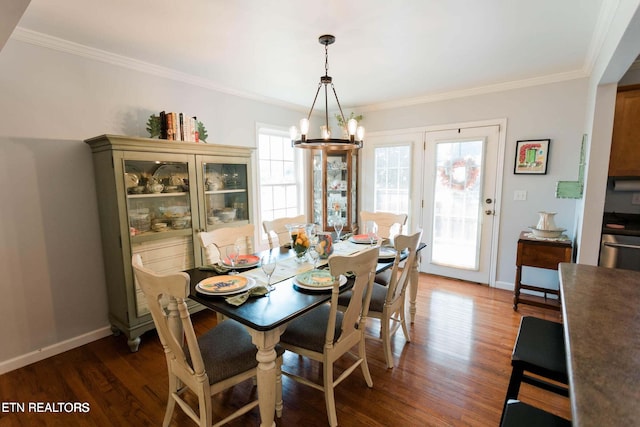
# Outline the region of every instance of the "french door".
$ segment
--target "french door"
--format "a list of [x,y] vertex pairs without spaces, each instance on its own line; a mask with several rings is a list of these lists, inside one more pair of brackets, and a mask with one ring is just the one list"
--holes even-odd
[[425,135],[425,146],[423,162],[423,195],[422,222],[425,236],[428,236],[427,246],[422,254],[421,271],[429,273],[492,285],[495,278],[495,265],[496,249],[493,242],[497,242],[498,206],[496,199],[499,195],[496,183],[501,181],[502,157],[498,155],[502,145],[499,125],[490,125],[449,130],[427,131]]

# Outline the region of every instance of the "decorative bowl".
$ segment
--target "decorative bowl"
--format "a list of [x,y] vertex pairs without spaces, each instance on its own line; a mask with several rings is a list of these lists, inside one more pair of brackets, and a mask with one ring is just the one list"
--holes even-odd
[[223,222],[230,222],[234,220],[236,216],[236,209],[232,208],[225,208],[225,209],[219,212],[218,215],[222,221]]
[[557,238],[561,236],[564,231],[566,231],[566,229],[562,228],[558,228],[547,230],[542,230],[532,226],[530,228],[533,233],[535,237],[546,238]]

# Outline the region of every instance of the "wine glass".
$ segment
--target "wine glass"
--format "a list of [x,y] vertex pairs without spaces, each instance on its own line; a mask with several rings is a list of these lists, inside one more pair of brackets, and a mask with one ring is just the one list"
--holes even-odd
[[333,224],[334,230],[336,233],[336,242],[340,242],[340,235],[343,229],[344,223],[342,217],[336,216],[333,220]]
[[232,268],[232,271],[228,274],[233,275],[238,274],[238,273],[235,269],[235,267],[237,260],[239,256],[240,249],[239,245],[235,244],[231,245],[226,248],[226,254]]
[[269,251],[269,254],[265,255],[261,258],[261,266],[263,271],[267,277],[267,287],[269,291],[273,291],[275,289],[273,285],[270,284],[270,280],[276,268],[277,262],[277,257]]
[[311,259],[313,264],[314,269],[317,269],[317,263],[319,259],[320,255],[318,248],[318,244],[317,240],[309,247],[308,252],[307,252]]
[[376,243],[377,239],[377,235],[378,227],[376,222],[374,221],[367,221],[365,225],[365,232],[369,238],[372,246]]

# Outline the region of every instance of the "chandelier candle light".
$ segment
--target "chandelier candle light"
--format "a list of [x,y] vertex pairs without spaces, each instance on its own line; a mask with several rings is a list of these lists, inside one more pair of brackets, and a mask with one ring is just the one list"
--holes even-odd
[[[325,146],[338,146],[345,149],[358,149],[362,147],[364,135],[364,127],[358,125],[358,121],[353,118],[346,120],[336,93],[335,88],[332,82],[332,77],[328,76],[328,45],[332,44],[336,41],[334,35],[323,35],[319,37],[319,43],[325,45],[325,75],[321,77],[312,105],[307,117],[300,120],[300,131],[294,125],[290,129],[290,135],[292,142],[292,146],[303,148],[315,148]],[[331,138],[331,131],[329,125],[328,98],[328,86],[330,85],[336,100],[343,122],[347,123],[348,139]],[[322,134],[320,139],[309,139],[308,136],[310,119],[320,91],[324,85],[325,105],[325,123],[322,127]]]

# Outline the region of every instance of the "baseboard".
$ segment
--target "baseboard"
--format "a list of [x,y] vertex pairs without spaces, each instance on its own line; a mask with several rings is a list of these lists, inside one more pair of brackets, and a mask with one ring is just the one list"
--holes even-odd
[[495,284],[495,288],[507,290],[513,292],[514,290],[514,283],[510,282],[506,282],[496,281]]
[[5,361],[0,362],[0,375],[45,359],[94,341],[108,336],[113,334],[110,325],[87,333],[34,351]]

